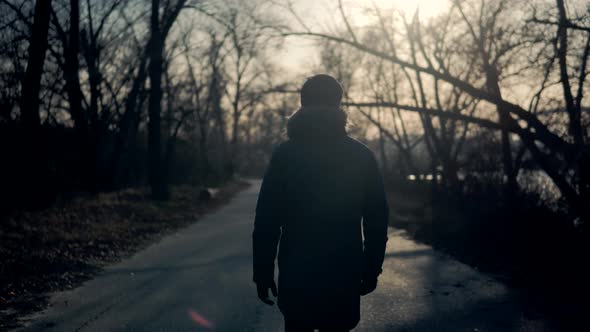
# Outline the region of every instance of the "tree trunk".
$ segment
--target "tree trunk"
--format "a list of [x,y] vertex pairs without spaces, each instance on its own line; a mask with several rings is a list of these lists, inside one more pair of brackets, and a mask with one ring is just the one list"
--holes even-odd
[[89,127],[87,115],[82,105],[83,99],[79,74],[80,66],[79,62],[80,38],[80,15],[79,0],[70,0],[70,24],[67,45],[64,45],[64,71],[65,87],[67,94],[69,105],[69,110],[73,121],[77,139],[77,148],[80,156],[77,175],[76,176],[82,189],[86,189],[92,191],[96,190],[96,145],[93,137],[89,130]]
[[151,52],[149,69],[150,83],[149,108],[148,135],[148,164],[149,182],[151,187],[152,195],[155,199],[164,200],[168,197],[167,187],[162,172],[161,147],[161,111],[162,89],[161,84],[162,78],[163,56],[163,42],[160,29],[159,10],[160,4],[159,0],[152,0],[151,21]]
[[[147,76],[147,72],[146,68],[149,57],[147,50],[142,55],[138,68],[138,72],[136,77],[133,81],[131,89],[127,95],[125,101],[125,107],[123,115],[118,124],[119,130],[116,136],[113,151],[108,164],[109,170],[108,178],[110,182],[110,189],[116,188],[120,161],[130,140],[135,137],[134,123],[137,119],[141,108],[137,106],[142,104],[141,100],[141,96],[145,88],[145,84]],[[149,48],[149,44],[145,48]]]
[[21,89],[20,108],[21,122],[23,126],[21,141],[23,145],[18,151],[21,156],[17,158],[15,165],[19,168],[19,172],[22,176],[19,181],[8,181],[7,187],[14,187],[10,190],[16,197],[16,202],[24,202],[23,207],[37,207],[42,205],[46,198],[45,194],[49,188],[47,183],[48,175],[46,142],[42,137],[42,131],[39,111],[41,82],[48,43],[48,35],[51,4],[51,0],[37,0],[35,6],[34,20],[29,45],[27,66]]
[[90,89],[90,103],[88,111],[89,129],[88,146],[87,144],[88,153],[92,153],[89,160],[90,165],[89,172],[91,188],[98,191],[99,184],[103,182],[98,180],[104,174],[99,174],[100,153],[102,135],[104,129],[98,114],[99,102],[101,99],[101,93],[100,86],[102,78],[99,69],[99,51],[96,40],[92,34],[92,28],[88,33],[82,29],[82,49],[86,62],[88,74],[88,81]]
[[560,82],[562,87],[567,111],[569,118],[569,133],[573,136],[575,146],[581,147],[584,143],[584,138],[583,129],[581,121],[581,112],[580,105],[576,105],[571,86],[568,70],[569,66],[567,62],[568,40],[568,30],[567,25],[569,21],[567,15],[564,0],[556,0],[559,16],[557,37],[558,45],[556,50],[560,72]]
[[98,51],[95,40],[90,35],[90,42],[86,34],[82,34],[82,48],[84,57],[86,61],[88,73],[88,81],[90,89],[90,106],[88,113],[92,130],[97,133],[100,130],[99,125],[98,106],[100,98],[100,93],[101,75],[99,71],[98,56]]
[[21,99],[20,103],[21,121],[28,128],[35,129],[40,125],[39,104],[39,96],[44,63],[48,44],[48,35],[50,14],[51,0],[36,0],[34,19],[28,52],[29,56],[24,79],[22,85]]
[[[501,135],[502,157],[504,174],[506,177],[506,185],[504,188],[504,195],[507,203],[509,203],[513,201],[514,196],[518,190],[517,179],[517,175],[518,171],[515,167],[512,154],[510,134],[507,128],[509,128],[510,117],[509,113],[501,110],[498,104],[496,108],[501,126],[502,126]],[[484,54],[484,64],[486,72],[486,85],[489,92],[501,99],[502,99],[501,90],[499,84],[497,71],[489,63],[487,59],[487,54]]]
[[226,180],[226,166],[228,158],[228,151],[226,131],[226,123],[223,115],[223,110],[221,106],[221,100],[222,96],[221,92],[223,89],[222,83],[220,81],[220,73],[218,67],[213,69],[217,71],[213,75],[213,80],[211,84],[210,96],[211,107],[216,124],[216,129],[219,141],[221,144],[222,157],[221,158],[221,172],[218,176],[218,180]]
[[85,140],[88,133],[88,123],[82,107],[82,95],[80,87],[79,70],[79,41],[80,37],[79,32],[79,21],[80,17],[79,4],[79,0],[70,0],[70,23],[68,44],[64,51],[65,65],[64,75],[66,83],[66,87],[71,115],[78,133],[81,139]]

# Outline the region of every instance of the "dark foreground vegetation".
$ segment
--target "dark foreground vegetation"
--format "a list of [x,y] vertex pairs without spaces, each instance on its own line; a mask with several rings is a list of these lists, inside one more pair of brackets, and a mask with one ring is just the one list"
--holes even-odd
[[491,189],[477,192],[448,194],[437,190],[431,182],[391,183],[389,187],[392,215],[391,226],[406,229],[410,236],[454,257],[460,261],[492,276],[521,292],[533,318],[540,316],[550,322],[555,331],[573,331],[588,325],[584,315],[590,307],[587,300],[590,295],[590,270],[579,265],[587,259],[590,246],[587,235],[568,222],[568,216],[542,205],[538,196],[523,194],[517,195],[509,202],[503,200],[501,194]]
[[18,318],[44,308],[47,304],[48,292],[72,289],[101,271],[102,267],[127,257],[164,236],[199,220],[203,214],[210,212],[230,200],[235,194],[249,185],[241,181],[232,181],[215,190],[191,186],[172,186],[171,191],[171,200],[166,202],[151,201],[148,188],[129,189],[92,196],[83,196],[70,200],[56,203],[51,207],[37,212],[15,212],[2,218],[3,226],[0,237],[0,330],[18,326]]

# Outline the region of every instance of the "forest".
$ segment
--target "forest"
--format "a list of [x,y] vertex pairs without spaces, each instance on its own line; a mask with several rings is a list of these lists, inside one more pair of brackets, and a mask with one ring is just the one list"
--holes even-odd
[[217,187],[236,179],[262,177],[273,148],[285,139],[286,120],[299,106],[298,90],[307,77],[320,72],[334,76],[345,89],[344,109],[349,118],[348,134],[369,146],[377,156],[390,195],[393,227],[405,228],[411,236],[515,284],[546,286],[549,280],[559,280],[561,286],[587,290],[590,208],[590,82],[588,78],[590,51],[590,5],[585,0],[446,0],[436,5],[408,7],[397,1],[331,0],[322,2],[283,0],[0,0],[0,229],[11,229],[11,217],[23,211],[41,211],[65,200],[146,187],[151,201],[162,202],[174,200],[173,188],[181,185]]

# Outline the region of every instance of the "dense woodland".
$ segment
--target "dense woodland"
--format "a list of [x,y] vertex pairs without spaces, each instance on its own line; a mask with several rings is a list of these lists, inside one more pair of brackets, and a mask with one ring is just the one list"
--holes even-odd
[[[0,5],[0,146],[3,152],[0,173],[2,210],[43,208],[59,197],[149,185],[154,199],[168,199],[170,183],[218,184],[236,175],[261,175],[273,146],[282,140],[286,118],[298,107],[297,89],[311,73],[324,72],[335,76],[347,90],[345,107],[351,119],[350,134],[374,148],[390,186],[400,188],[423,182],[444,201],[472,202],[476,207],[490,201],[508,211],[526,200],[531,208],[541,207],[560,215],[560,223],[581,233],[590,217],[590,126],[588,68],[590,49],[590,6],[583,0],[496,1],[452,0],[438,15],[422,19],[419,11],[409,13],[363,1],[328,1],[331,22],[321,22],[294,1],[118,0],[1,0]],[[316,52],[309,52],[307,67],[294,74],[274,55],[293,39],[305,39],[314,42]]]
[[[267,63],[266,55],[275,42],[269,41],[268,24],[258,20],[258,4],[222,3],[203,3],[196,1],[38,1],[10,1],[1,2],[2,92],[2,146],[5,151],[2,176],[4,200],[27,208],[45,204],[60,194],[83,191],[95,192],[148,183],[156,199],[167,199],[169,182],[218,183],[235,174],[237,161],[246,168],[245,150],[261,144],[271,145],[266,139],[279,139],[280,125],[273,123],[279,116],[280,105],[262,92],[272,85],[272,66]],[[251,163],[260,159],[249,153]]]

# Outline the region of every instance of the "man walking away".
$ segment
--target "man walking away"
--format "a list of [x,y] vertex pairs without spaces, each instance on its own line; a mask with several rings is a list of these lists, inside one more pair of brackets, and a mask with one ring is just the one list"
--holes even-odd
[[[363,144],[349,137],[346,132],[347,117],[340,107],[343,91],[339,83],[329,75],[316,75],[307,80],[301,90],[301,108],[290,117],[287,127],[288,140],[275,148],[263,180],[257,204],[253,238],[253,255],[254,279],[260,299],[270,305],[274,304],[269,297],[269,289],[278,299],[278,305],[285,318],[285,331],[349,331],[357,325],[360,319],[360,296],[368,294],[376,288],[383,261],[387,238],[388,208],[382,179],[374,154]],[[279,272],[278,291],[274,279],[274,263],[278,247]]]

